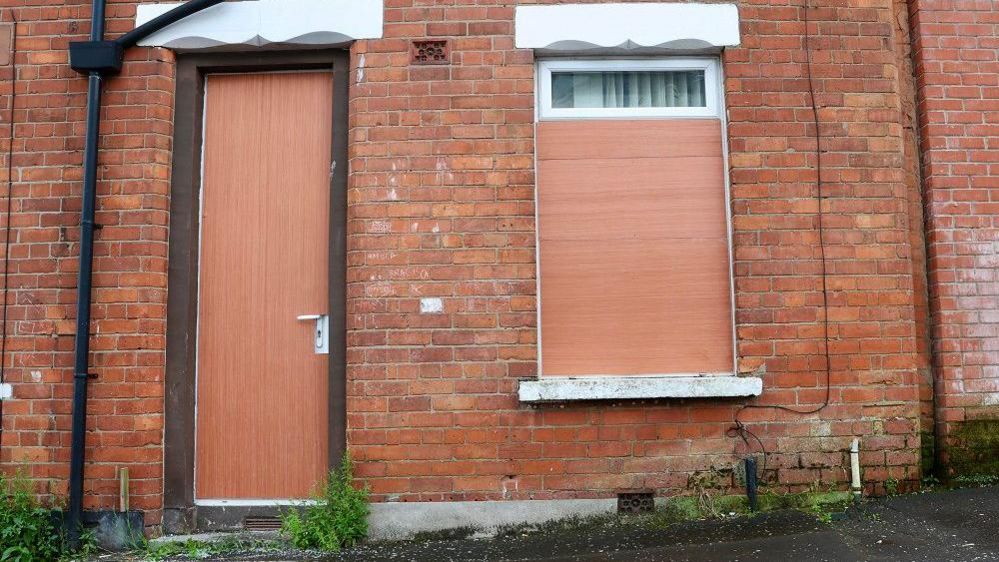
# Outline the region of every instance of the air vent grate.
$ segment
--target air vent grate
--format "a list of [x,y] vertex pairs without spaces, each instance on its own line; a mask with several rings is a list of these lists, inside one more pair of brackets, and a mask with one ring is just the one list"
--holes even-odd
[[651,492],[630,492],[628,493],[618,493],[618,497],[617,510],[619,514],[648,513],[654,511],[654,494]]
[[279,517],[273,516],[251,516],[245,518],[243,522],[243,529],[250,531],[276,531],[281,529],[281,521]]
[[447,40],[439,39],[432,39],[430,40],[416,40],[412,41],[411,50],[411,63],[421,65],[436,65],[449,63],[450,50]]

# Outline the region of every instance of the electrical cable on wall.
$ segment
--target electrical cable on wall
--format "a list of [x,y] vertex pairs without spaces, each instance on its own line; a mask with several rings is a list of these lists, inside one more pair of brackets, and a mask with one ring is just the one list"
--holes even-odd
[[[11,55],[11,69],[9,115],[9,126],[7,160],[7,169],[8,183],[6,196],[3,274],[3,295],[2,312],[0,312],[0,385],[5,383],[7,355],[7,334],[9,273],[11,228],[11,219],[13,180],[13,145],[15,136],[14,125],[14,117],[16,93],[17,69],[15,57],[17,52],[17,22],[13,9],[8,10],[12,22]],[[3,438],[3,413],[4,399],[0,397],[0,451],[2,451]]]
[[740,418],[741,413],[749,409],[772,409],[800,415],[807,415],[819,412],[829,405],[831,394],[831,363],[829,349],[830,336],[828,312],[827,267],[825,248],[825,237],[824,224],[821,134],[813,79],[812,62],[811,35],[809,29],[809,12],[811,8],[810,2],[806,0],[802,7],[803,11],[802,21],[804,25],[803,38],[806,61],[806,77],[812,117],[815,133],[816,179],[816,197],[818,201],[817,224],[821,270],[821,281],[824,339],[825,395],[821,405],[808,409],[798,409],[780,405],[745,404],[736,412],[733,425],[727,432],[728,437],[739,437],[751,451],[750,438],[756,441],[763,458],[761,474],[766,475],[767,452],[761,439],[747,428]]

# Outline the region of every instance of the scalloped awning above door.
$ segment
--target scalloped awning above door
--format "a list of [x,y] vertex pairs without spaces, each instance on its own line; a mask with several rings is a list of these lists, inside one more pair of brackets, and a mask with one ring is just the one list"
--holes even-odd
[[602,51],[648,53],[659,51],[703,51],[738,45],[740,40],[738,10],[735,4],[667,3],[594,3],[520,6],[516,7],[516,48],[529,48],[550,52],[577,52]]
[[[197,13],[169,26],[139,42],[143,46],[155,46],[179,49],[197,49],[230,45],[261,46],[271,44],[320,45],[337,46],[358,39],[382,38],[383,16],[383,0],[247,0],[236,2],[224,2]],[[157,4],[141,4],[137,7],[136,26],[140,25],[176,7],[180,3],[161,3]]]

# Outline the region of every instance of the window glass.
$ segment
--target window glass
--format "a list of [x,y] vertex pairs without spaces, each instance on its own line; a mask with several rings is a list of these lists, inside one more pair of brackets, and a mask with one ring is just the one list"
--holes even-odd
[[705,70],[656,70],[652,71],[552,71],[551,76],[552,108],[615,108],[706,107]]

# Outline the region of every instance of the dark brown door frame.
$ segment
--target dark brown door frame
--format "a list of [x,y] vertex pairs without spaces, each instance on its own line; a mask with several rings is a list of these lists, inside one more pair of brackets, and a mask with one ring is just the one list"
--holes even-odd
[[197,341],[199,224],[202,127],[205,75],[214,72],[258,72],[292,70],[331,70],[333,77],[333,120],[330,227],[329,309],[330,313],[329,403],[330,407],[329,450],[331,468],[339,463],[346,446],[346,307],[346,244],[348,108],[349,54],[344,50],[314,50],[249,53],[215,53],[179,55],[177,65],[170,215],[165,393],[164,474],[164,531],[170,533],[239,526],[246,515],[274,515],[274,507],[196,507],[194,502],[195,416],[195,374]]

